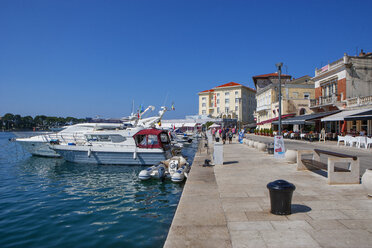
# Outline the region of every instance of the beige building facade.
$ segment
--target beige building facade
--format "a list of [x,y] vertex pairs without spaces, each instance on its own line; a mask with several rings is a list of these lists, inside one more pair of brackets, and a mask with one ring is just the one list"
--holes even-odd
[[253,114],[256,108],[256,100],[255,96],[256,92],[255,90],[251,88],[235,82],[231,82],[212,88],[212,89],[203,91],[198,93],[199,97],[199,115],[206,115],[210,116],[214,118],[233,119],[237,119],[238,122],[245,124],[254,122],[254,118]]
[[[282,85],[281,89],[282,97],[281,108],[282,118],[292,117],[298,115],[311,114],[313,111],[309,108],[310,100],[315,98],[314,82],[312,81],[310,76],[306,76],[296,79],[291,80],[291,75],[282,75],[281,81]],[[255,113],[258,129],[268,129],[272,128],[272,122],[278,120],[279,116],[278,82],[278,77],[277,73],[272,73],[253,77],[257,91],[256,97],[257,101],[257,107]]]

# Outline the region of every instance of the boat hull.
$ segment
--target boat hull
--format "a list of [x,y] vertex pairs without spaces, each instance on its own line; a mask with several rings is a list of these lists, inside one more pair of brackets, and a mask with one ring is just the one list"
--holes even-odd
[[50,148],[48,143],[46,142],[30,141],[26,141],[16,140],[22,147],[30,153],[35,156],[49,157],[53,157],[53,158],[57,157],[61,157],[60,155]]
[[134,156],[134,152],[123,152],[117,151],[113,152],[105,151],[91,151],[68,149],[62,149],[54,148],[57,153],[59,154],[67,161],[75,163],[100,164],[115,165],[152,165],[157,163],[163,160],[165,160],[169,157],[168,153],[164,152],[153,152],[149,151],[143,152],[137,152]]

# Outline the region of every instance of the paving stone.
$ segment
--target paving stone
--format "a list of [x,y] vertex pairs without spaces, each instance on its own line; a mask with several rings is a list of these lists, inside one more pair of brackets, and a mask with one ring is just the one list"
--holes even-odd
[[340,220],[340,222],[348,228],[351,229],[362,229],[371,231],[372,229],[372,221],[367,219],[361,220],[356,220],[352,219],[354,220]]
[[255,231],[266,230],[274,230],[273,226],[272,225],[269,221],[247,221],[245,222],[230,222],[228,223],[228,227],[230,231],[250,231],[257,230]]
[[314,239],[324,248],[348,248],[352,247],[359,248],[370,248],[372,244],[372,235],[368,231],[362,230],[323,230],[321,231],[317,231],[309,232]]
[[340,222],[342,222],[342,220],[338,221],[339,220],[307,220],[308,223],[316,230],[343,230],[348,228]]
[[244,192],[230,192],[220,193],[220,198],[234,198],[238,197],[247,198],[248,196],[248,194],[247,193],[243,191]]
[[170,236],[169,234],[164,246],[166,248],[178,248],[191,247],[189,248],[197,247],[214,248],[219,247],[224,248],[228,248],[232,247],[229,233],[227,231],[226,227],[220,226],[174,226]]
[[222,202],[222,206],[225,212],[226,211],[262,211],[262,209],[258,203],[257,202],[253,202],[243,198],[231,198],[227,199],[223,199]]
[[317,220],[323,220],[342,219],[350,219],[350,218],[339,210],[335,209],[333,210],[315,210],[308,213],[308,214],[312,219]]
[[268,248],[281,248],[285,247],[286,248],[308,248],[320,247],[318,243],[306,232],[302,230],[277,230],[273,231],[259,231],[262,235],[263,239],[266,244]]
[[225,214],[226,220],[229,222],[235,222],[233,221],[241,222],[248,221],[248,219],[244,211],[238,212],[240,211],[226,211]]
[[265,211],[247,211],[246,214],[248,221],[266,221],[283,220],[288,220],[286,216],[280,215],[276,215],[272,214],[267,210],[263,210]]
[[271,221],[272,226],[277,230],[293,229],[296,230],[300,229],[305,230],[312,230],[313,228],[312,226],[308,224],[309,223],[303,220],[287,220],[285,221]]
[[265,248],[267,247],[261,235],[258,231],[230,231],[231,239],[233,248]]
[[349,217],[348,219],[358,219],[356,220],[370,219],[372,222],[372,209],[370,210],[341,210],[345,215]]

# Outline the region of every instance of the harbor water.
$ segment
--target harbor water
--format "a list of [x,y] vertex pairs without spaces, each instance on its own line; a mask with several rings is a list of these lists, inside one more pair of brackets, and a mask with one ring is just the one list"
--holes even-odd
[[[176,184],[169,181],[162,182],[157,180],[141,181],[137,178],[139,172],[146,167],[140,166],[117,166],[78,164],[69,163],[61,159],[33,157],[25,151],[15,142],[10,142],[9,139],[15,137],[13,133],[0,133],[0,247],[140,247],[162,247],[166,238],[183,189],[183,184]],[[188,157],[188,161],[192,162],[198,144],[194,142],[183,150],[183,155]]]

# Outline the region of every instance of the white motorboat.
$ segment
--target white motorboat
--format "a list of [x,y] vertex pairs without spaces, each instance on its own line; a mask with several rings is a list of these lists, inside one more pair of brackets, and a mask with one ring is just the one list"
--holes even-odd
[[85,134],[87,141],[80,143],[58,144],[51,144],[51,148],[59,154],[66,160],[70,162],[80,163],[99,164],[138,165],[152,165],[169,158],[172,156],[172,149],[169,137],[166,131],[153,128],[145,129],[138,127],[136,128],[127,128],[126,130],[94,132],[88,133]]
[[54,142],[58,140],[60,142],[71,143],[75,143],[81,141],[84,137],[84,133],[93,131],[112,130],[124,128],[122,123],[82,123],[69,126],[57,133],[50,133],[23,138],[16,138],[15,141],[17,142],[32,155],[50,157],[61,157],[54,150],[50,149],[49,144],[50,142]]
[[[141,171],[138,176],[140,180],[147,180],[151,178],[169,178],[174,182],[182,182],[185,178],[190,169],[190,165],[189,164],[184,157],[180,156],[175,156],[167,160],[161,162],[144,170]],[[161,173],[165,170],[165,175]]]
[[106,130],[120,130],[135,126],[141,129],[148,127],[155,121],[161,119],[163,114],[166,112],[166,108],[162,107],[161,111],[159,112],[159,116],[152,117],[141,119],[149,110],[154,110],[154,106],[149,106],[146,110],[141,113],[135,114],[132,113],[130,116],[122,118],[123,123],[85,123],[77,124],[69,126],[65,126],[63,130],[57,133],[48,134],[40,135],[24,138],[16,138],[15,141],[19,143],[25,149],[33,155],[37,156],[54,157],[59,157],[61,156],[49,147],[49,142],[62,144],[77,143],[82,143],[86,141],[84,134],[88,132],[100,132]]

